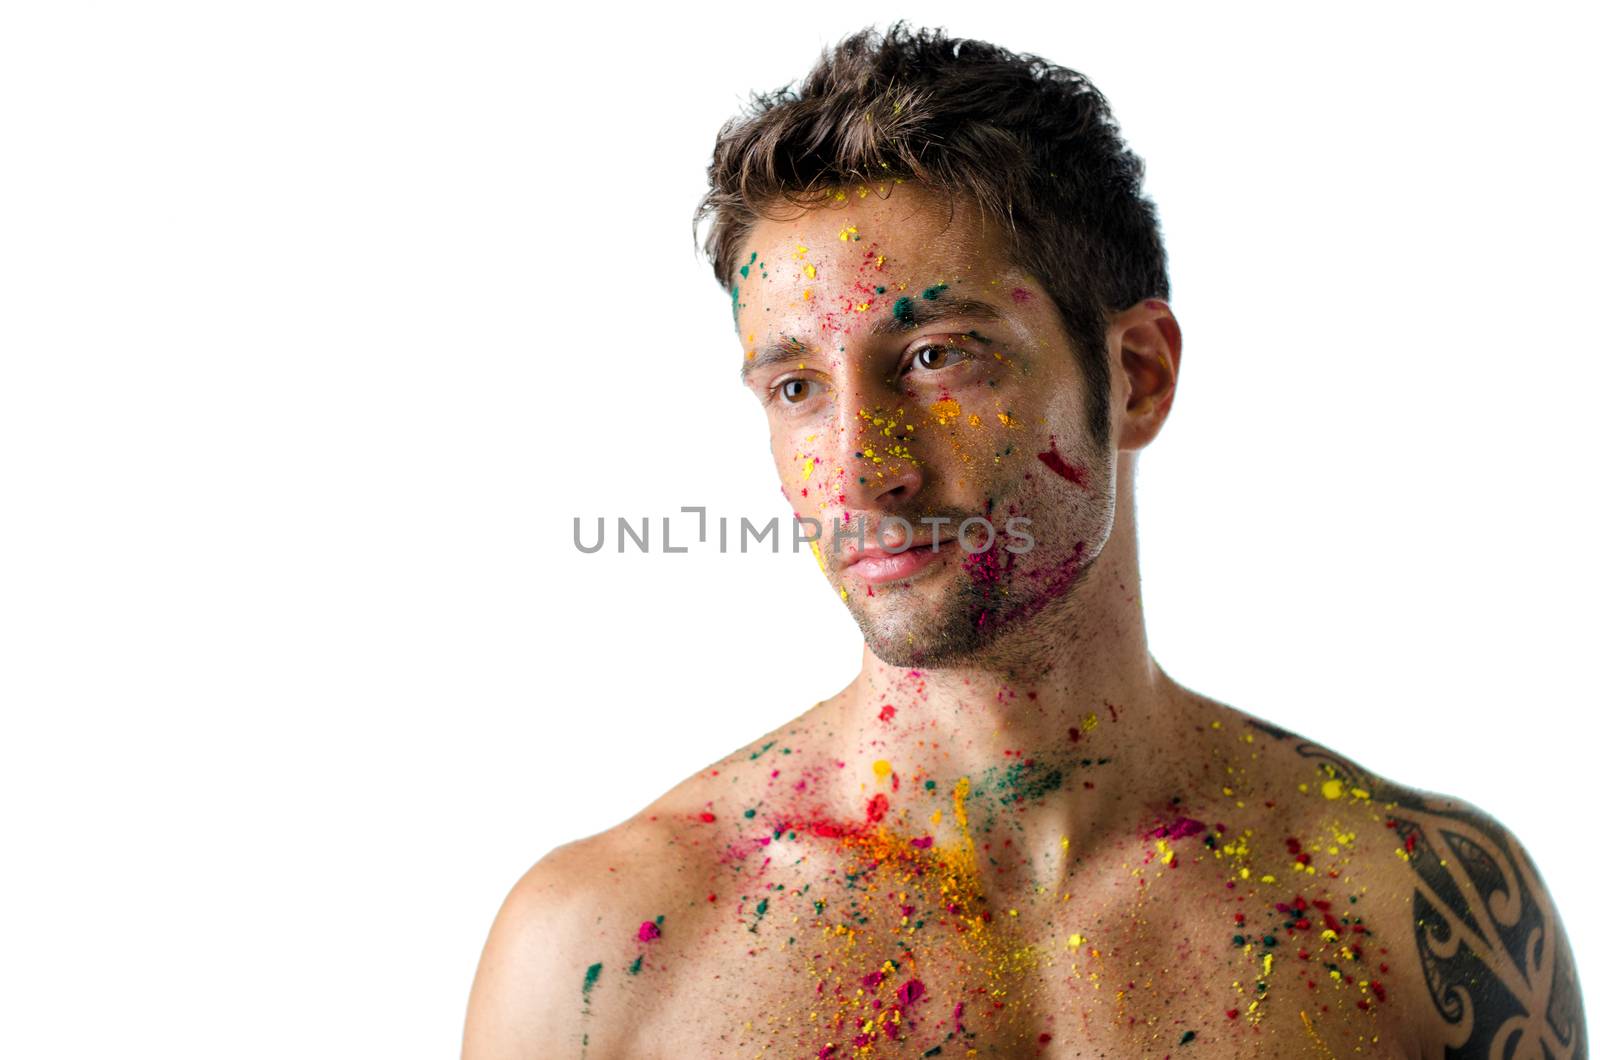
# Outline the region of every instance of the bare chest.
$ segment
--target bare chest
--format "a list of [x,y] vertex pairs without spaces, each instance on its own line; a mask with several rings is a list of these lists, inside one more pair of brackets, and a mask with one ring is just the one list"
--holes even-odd
[[1318,893],[1310,897],[1282,888],[1228,887],[1197,862],[1186,879],[1156,867],[1119,862],[1058,892],[980,893],[961,873],[905,863],[847,874],[794,871],[730,894],[691,941],[660,953],[659,976],[639,981],[636,1028],[626,1055],[809,1057],[899,1056],[1086,1057],[1396,1057],[1409,1055],[1402,1014],[1387,1005],[1377,927]]

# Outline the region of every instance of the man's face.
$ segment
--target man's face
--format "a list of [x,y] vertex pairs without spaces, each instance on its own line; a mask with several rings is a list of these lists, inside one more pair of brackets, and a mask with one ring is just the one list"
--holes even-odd
[[[951,665],[1021,637],[1039,636],[1110,535],[1117,452],[1091,444],[1085,380],[1053,303],[1037,280],[1010,263],[997,233],[962,203],[952,217],[943,202],[912,183],[853,188],[828,205],[757,223],[743,249],[734,300],[747,384],[767,411],[772,451],[785,495],[795,514],[821,524],[818,561],[860,626],[872,652],[890,665]],[[959,542],[956,530],[968,519],[967,537]]]

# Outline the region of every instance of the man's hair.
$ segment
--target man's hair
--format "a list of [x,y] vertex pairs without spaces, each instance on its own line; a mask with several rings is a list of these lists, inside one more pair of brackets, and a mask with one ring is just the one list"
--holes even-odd
[[705,216],[713,219],[703,247],[723,288],[732,292],[742,245],[756,222],[782,203],[812,208],[848,185],[912,180],[952,201],[959,196],[976,205],[984,215],[1001,221],[1011,261],[1039,279],[1056,306],[1088,380],[1091,436],[1101,449],[1109,442],[1109,365],[1104,338],[1110,316],[1148,297],[1170,298],[1166,255],[1154,204],[1142,196],[1144,161],[1128,149],[1105,98],[1084,75],[1029,54],[1019,54],[983,41],[947,37],[942,29],[911,30],[900,20],[881,35],[869,26],[827,50],[799,87],[753,94],[750,107],[721,128],[708,169],[710,186],[693,216],[696,235]]

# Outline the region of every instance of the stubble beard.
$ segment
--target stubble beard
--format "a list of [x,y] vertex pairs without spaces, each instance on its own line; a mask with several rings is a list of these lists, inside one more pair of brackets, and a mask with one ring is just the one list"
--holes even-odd
[[1026,553],[1008,553],[1006,536],[998,535],[984,553],[967,553],[956,540],[947,546],[954,550],[941,571],[875,588],[872,595],[852,589],[844,600],[872,653],[888,666],[921,668],[970,667],[1020,672],[1049,663],[1060,643],[1075,636],[1073,624],[1074,597],[1080,592],[1110,534],[1115,499],[1103,495],[1054,511],[1046,524],[1031,527],[1036,545]]
[[983,554],[959,552],[948,561],[959,569],[938,575],[940,586],[914,580],[876,588],[872,597],[854,591],[844,600],[873,655],[889,666],[928,668],[968,666],[1014,670],[1050,654],[1049,644],[1067,635],[1073,598],[1096,558],[1080,545],[1071,550],[1051,549],[1013,556],[999,543]]

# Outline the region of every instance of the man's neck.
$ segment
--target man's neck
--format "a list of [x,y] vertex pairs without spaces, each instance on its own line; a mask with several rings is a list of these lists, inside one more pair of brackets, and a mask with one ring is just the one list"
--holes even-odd
[[1092,852],[1109,834],[1123,831],[1157,802],[1167,803],[1161,756],[1175,755],[1198,718],[1196,698],[1167,677],[1148,653],[1135,557],[1130,534],[1118,542],[1116,534],[1056,613],[1037,615],[1026,632],[1036,637],[1005,666],[974,664],[926,669],[890,666],[865,649],[861,673],[834,701],[844,754],[856,759],[849,779],[862,781],[862,797],[885,796],[878,806],[890,820],[897,811],[911,830],[927,829],[945,842],[972,843],[987,877],[994,870],[1016,881],[1060,882],[1064,870],[1063,837],[1076,858]]

